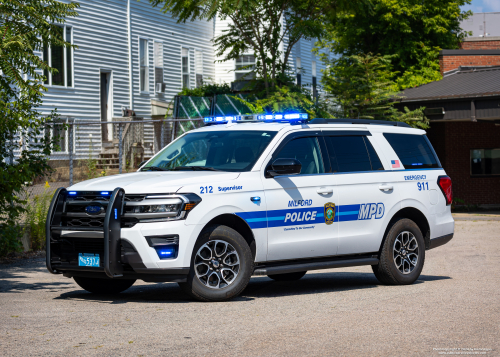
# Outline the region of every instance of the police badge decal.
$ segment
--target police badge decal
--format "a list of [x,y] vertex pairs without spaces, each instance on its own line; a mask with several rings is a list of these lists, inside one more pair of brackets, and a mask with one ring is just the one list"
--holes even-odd
[[332,224],[334,222],[335,214],[335,204],[333,203],[326,203],[324,206],[324,211],[325,223],[328,225]]

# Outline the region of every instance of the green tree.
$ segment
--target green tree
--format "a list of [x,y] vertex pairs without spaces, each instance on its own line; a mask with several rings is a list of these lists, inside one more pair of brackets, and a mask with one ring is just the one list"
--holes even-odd
[[423,108],[410,112],[406,107],[403,113],[394,108],[394,100],[398,98],[398,89],[396,84],[393,80],[395,74],[392,69],[391,56],[375,56],[371,54],[361,55],[343,56],[337,59],[329,60],[325,54],[322,58],[328,68],[323,73],[322,82],[324,90],[327,94],[325,98],[332,116],[344,118],[377,119],[407,122],[414,127],[428,128],[428,121],[423,112]]
[[256,100],[250,100],[250,98],[246,100],[238,97],[232,97],[246,105],[254,114],[267,113],[300,112],[304,112],[308,113],[310,118],[316,118],[318,117],[327,118],[331,117],[323,101],[319,102],[319,103],[313,100],[311,92],[307,89],[303,87],[294,85],[283,85],[280,87],[276,86],[268,96],[260,98],[253,96]]
[[[44,88],[43,84],[44,78],[43,71],[54,71],[33,52],[42,50],[44,46],[71,46],[63,41],[57,24],[64,23],[66,17],[77,16],[75,9],[79,6],[75,3],[66,4],[55,0],[10,0],[0,2],[0,69],[2,73],[0,77],[0,249],[0,255],[18,248],[18,235],[20,231],[16,221],[25,210],[23,206],[26,202],[21,195],[24,185],[38,176],[44,175],[50,168],[46,158],[51,152],[57,139],[44,134],[47,123],[55,121],[57,117],[55,112],[43,118],[37,109],[41,104]],[[13,152],[17,153],[14,161]]]
[[459,43],[467,34],[460,27],[460,21],[468,17],[471,11],[461,11],[460,6],[471,3],[471,0],[371,0],[372,6],[371,11],[358,11],[354,13],[341,13],[328,19],[325,25],[327,34],[316,44],[319,48],[340,55],[378,54],[384,56],[390,54],[394,70],[400,74],[396,82],[400,89],[416,86],[440,79],[438,56],[440,49],[455,49],[459,47]]
[[193,88],[184,88],[177,94],[180,95],[202,97],[217,95],[226,94],[232,94],[230,86],[226,83],[218,84],[216,83],[212,84],[208,83],[208,84],[203,83],[203,85],[199,87]]
[[286,82],[286,74],[289,69],[288,63],[293,46],[301,39],[314,39],[322,37],[326,28],[322,25],[326,17],[330,17],[342,12],[350,12],[363,7],[369,0],[219,0],[149,0],[155,6],[162,6],[162,11],[171,13],[180,22],[202,19],[211,20],[217,17],[222,20],[228,20],[228,28],[219,36],[214,39],[217,55],[222,57],[222,61],[235,59],[248,52],[253,53],[256,57],[256,64],[254,71],[262,81],[266,95],[270,94],[273,88]]

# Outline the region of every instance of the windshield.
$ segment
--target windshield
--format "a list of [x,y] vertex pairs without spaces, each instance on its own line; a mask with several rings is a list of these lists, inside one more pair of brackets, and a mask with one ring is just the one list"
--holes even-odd
[[175,141],[165,148],[141,169],[141,171],[203,170],[241,172],[250,170],[277,132],[251,131],[206,131],[189,133]]

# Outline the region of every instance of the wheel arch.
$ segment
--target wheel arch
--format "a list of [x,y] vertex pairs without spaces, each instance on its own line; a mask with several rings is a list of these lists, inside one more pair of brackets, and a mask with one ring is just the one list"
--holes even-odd
[[386,237],[388,232],[392,226],[398,219],[405,218],[409,219],[416,223],[422,233],[425,243],[426,251],[430,246],[430,226],[428,221],[426,217],[422,212],[422,211],[414,207],[405,207],[396,212],[390,220],[387,226],[382,239],[381,244],[379,248],[379,253],[382,248],[385,242]]
[[224,225],[229,227],[233,229],[243,236],[243,237],[248,244],[252,253],[252,257],[255,261],[257,250],[255,237],[252,230],[249,226],[246,221],[234,214],[225,213],[217,216],[211,219],[205,226],[202,231],[207,227],[215,224]]

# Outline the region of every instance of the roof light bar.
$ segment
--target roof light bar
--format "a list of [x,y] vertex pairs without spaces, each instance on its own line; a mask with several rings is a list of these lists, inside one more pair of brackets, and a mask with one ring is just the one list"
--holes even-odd
[[310,116],[306,113],[289,113],[285,114],[279,113],[281,114],[271,114],[249,115],[227,116],[205,117],[204,120],[205,124],[209,125],[220,124],[225,124],[231,122],[264,122],[268,123],[275,122],[294,124],[306,123]]
[[207,124],[225,124],[231,121],[242,121],[244,117],[240,116],[218,116],[214,117],[205,117],[203,121]]
[[290,113],[284,114],[280,113],[278,114],[271,114],[257,115],[257,120],[265,122],[277,122],[295,124],[299,124],[307,122],[309,117],[307,113]]

